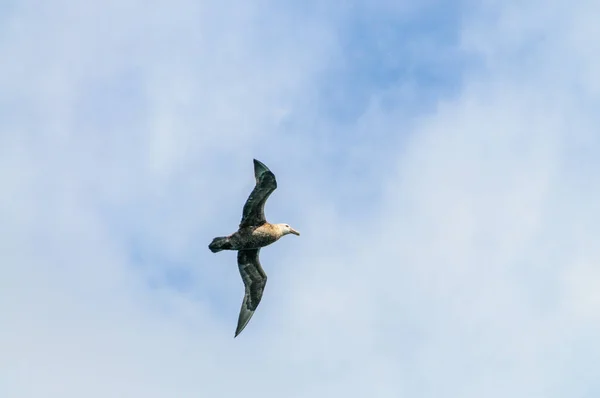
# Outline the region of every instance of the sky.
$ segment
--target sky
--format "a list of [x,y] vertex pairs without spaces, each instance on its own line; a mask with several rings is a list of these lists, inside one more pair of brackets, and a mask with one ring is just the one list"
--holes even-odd
[[[196,397],[344,397],[585,398],[600,396],[600,245],[600,37],[598,1],[551,0],[276,2],[161,0],[54,1],[10,0],[0,4],[0,253],[0,396],[13,398]],[[279,186],[265,206],[268,221],[287,223],[302,232],[261,250],[261,262],[269,277],[260,307],[240,337],[233,338],[243,291],[234,252],[211,253],[206,247],[213,237],[233,233],[239,222],[243,204],[253,187],[252,158],[260,159],[276,174]]]

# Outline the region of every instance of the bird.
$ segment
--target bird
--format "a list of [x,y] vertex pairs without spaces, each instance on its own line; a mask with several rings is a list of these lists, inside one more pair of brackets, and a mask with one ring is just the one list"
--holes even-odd
[[277,182],[275,176],[265,164],[253,158],[254,172],[256,184],[243,206],[242,217],[237,231],[227,236],[215,237],[208,246],[211,252],[215,253],[225,250],[237,251],[237,261],[240,274],[245,287],[245,292],[239,315],[234,338],[238,336],[245,328],[260,303],[267,280],[267,276],[260,263],[259,254],[262,248],[275,242],[285,235],[292,234],[300,236],[299,232],[285,223],[274,224],[267,222],[264,212],[265,202],[277,187]]

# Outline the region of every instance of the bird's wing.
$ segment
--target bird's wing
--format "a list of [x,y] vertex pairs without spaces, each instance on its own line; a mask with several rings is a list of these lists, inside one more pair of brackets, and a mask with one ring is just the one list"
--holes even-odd
[[245,286],[245,293],[238,320],[235,336],[236,338],[246,326],[260,302],[267,280],[267,276],[260,264],[259,257],[260,249],[242,250],[238,251],[238,265],[241,277]]
[[264,211],[265,202],[273,191],[277,188],[277,184],[275,176],[263,163],[255,159],[254,160],[254,170],[256,181],[256,185],[248,198],[243,208],[243,213],[239,228],[254,226],[260,226],[266,222]]

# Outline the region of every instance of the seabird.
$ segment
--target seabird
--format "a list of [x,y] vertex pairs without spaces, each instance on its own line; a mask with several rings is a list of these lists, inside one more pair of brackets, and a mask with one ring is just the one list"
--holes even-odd
[[283,236],[289,234],[301,235],[300,233],[287,224],[272,224],[266,221],[264,210],[266,200],[277,187],[275,175],[260,161],[253,159],[256,184],[244,206],[242,218],[237,231],[229,236],[214,238],[208,247],[214,253],[224,250],[238,250],[237,258],[238,266],[245,288],[245,293],[234,338],[238,336],[248,323],[261,300],[267,279],[267,275],[262,268],[259,259],[260,249],[275,242]]

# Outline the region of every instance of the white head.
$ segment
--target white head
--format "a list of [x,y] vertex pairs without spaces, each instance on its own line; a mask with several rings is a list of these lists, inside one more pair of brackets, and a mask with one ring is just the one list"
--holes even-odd
[[283,236],[289,234],[294,234],[298,236],[301,234],[287,224],[277,224],[281,232],[281,236]]

